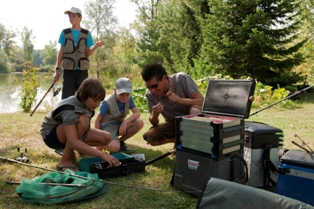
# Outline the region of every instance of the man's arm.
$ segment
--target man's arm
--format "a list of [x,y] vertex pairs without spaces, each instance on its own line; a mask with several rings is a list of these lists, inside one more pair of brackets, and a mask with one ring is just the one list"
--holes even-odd
[[181,98],[179,97],[174,93],[170,91],[167,92],[168,99],[173,102],[174,102],[185,105],[186,106],[193,106],[191,105],[202,106],[203,104],[204,98],[202,94],[201,94],[199,90],[197,90],[192,94],[190,98]]

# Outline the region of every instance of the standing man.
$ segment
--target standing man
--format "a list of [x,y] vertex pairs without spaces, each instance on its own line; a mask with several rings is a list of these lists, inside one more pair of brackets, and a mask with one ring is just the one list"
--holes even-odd
[[[151,145],[155,146],[173,142],[175,144],[175,117],[184,115],[200,113],[204,98],[198,89],[197,85],[189,75],[181,72],[168,76],[165,67],[160,63],[153,63],[145,66],[141,72],[143,80],[144,80],[148,89],[146,93],[150,113],[149,120],[152,126],[142,137]],[[164,117],[165,121],[160,123],[159,117],[160,113]]]
[[89,63],[89,57],[95,52],[97,48],[104,45],[104,41],[98,41],[92,49],[90,47],[94,45],[94,43],[91,34],[88,30],[81,28],[82,13],[79,8],[72,7],[71,9],[63,12],[68,15],[70,23],[72,24],[72,27],[63,30],[60,35],[58,43],[60,43],[60,49],[58,54],[56,66],[56,70],[53,79],[54,84],[59,80],[61,63],[63,70],[63,78],[62,99],[64,99],[75,94],[82,82],[88,77]]

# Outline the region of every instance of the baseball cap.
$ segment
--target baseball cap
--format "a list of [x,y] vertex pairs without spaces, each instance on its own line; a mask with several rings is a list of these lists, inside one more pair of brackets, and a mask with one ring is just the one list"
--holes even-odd
[[71,9],[64,12],[64,14],[73,13],[80,13],[78,14],[82,15],[82,12],[79,8],[73,7]]
[[116,80],[116,93],[119,94],[126,93],[130,93],[131,95],[132,91],[132,85],[129,79],[124,77],[122,78],[120,78]]

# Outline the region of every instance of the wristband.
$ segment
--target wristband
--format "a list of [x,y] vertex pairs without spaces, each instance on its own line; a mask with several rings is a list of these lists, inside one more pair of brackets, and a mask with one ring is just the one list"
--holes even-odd
[[60,70],[60,68],[58,67],[56,67],[55,70]]

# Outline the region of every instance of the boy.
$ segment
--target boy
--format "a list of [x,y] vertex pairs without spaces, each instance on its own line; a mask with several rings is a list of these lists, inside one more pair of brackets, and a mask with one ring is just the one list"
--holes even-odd
[[[131,95],[132,91],[132,87],[131,83],[129,79],[123,77],[116,80],[116,86],[114,90],[114,93],[106,97],[104,101],[100,104],[99,113],[96,118],[95,123],[95,128],[101,129],[109,132],[112,137],[111,141],[107,147],[107,150],[111,153],[122,151],[129,151],[130,149],[125,145],[124,141],[131,137],[143,128],[144,122],[140,118],[140,114],[135,104]],[[130,117],[126,118],[129,112],[130,109],[133,113]],[[97,149],[102,151],[104,146],[98,146]],[[117,137],[121,136],[120,139]]]
[[101,101],[105,98],[106,92],[102,84],[98,79],[89,78],[84,80],[78,90],[76,95],[67,98],[58,102],[54,108],[45,117],[40,131],[44,141],[47,146],[53,149],[63,149],[63,154],[58,163],[57,169],[61,171],[68,169],[77,171],[77,170],[72,161],[72,154],[75,149],[80,153],[99,157],[110,164],[110,166],[118,166],[119,162],[117,159],[105,153],[95,149],[89,146],[105,146],[109,144],[111,137],[109,133],[95,128],[90,128],[90,120],[94,114],[95,109],[99,106]]
[[53,80],[54,83],[59,80],[60,73],[60,69],[61,63],[63,68],[63,78],[62,99],[66,98],[75,94],[81,83],[88,77],[89,63],[89,57],[95,52],[97,48],[105,44],[103,41],[98,41],[94,47],[90,49],[94,44],[91,34],[88,30],[81,28],[80,24],[82,19],[82,11],[78,8],[72,7],[71,9],[63,12],[68,15],[72,27],[63,30],[60,35],[58,43],[61,44],[57,59],[56,68]]

